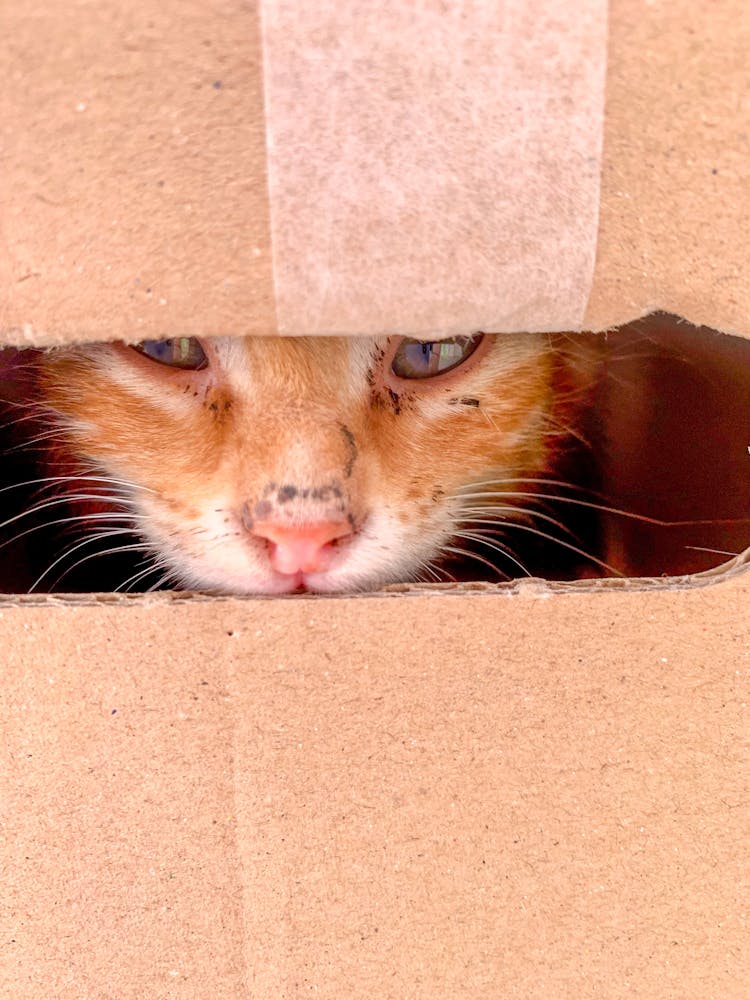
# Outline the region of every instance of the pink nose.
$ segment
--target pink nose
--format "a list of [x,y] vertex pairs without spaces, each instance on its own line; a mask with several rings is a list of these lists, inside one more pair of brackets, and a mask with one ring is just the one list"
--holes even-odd
[[332,542],[343,539],[351,534],[351,526],[346,522],[321,522],[300,526],[293,526],[271,522],[256,522],[252,529],[253,534],[269,541],[269,557],[272,566],[277,572],[288,575],[321,572],[328,568],[334,549]]

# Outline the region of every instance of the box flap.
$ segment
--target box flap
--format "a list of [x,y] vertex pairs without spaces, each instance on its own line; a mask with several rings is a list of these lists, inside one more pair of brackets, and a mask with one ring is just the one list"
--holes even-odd
[[124,5],[110,0],[72,5],[9,3],[0,10],[0,60],[6,70],[0,98],[1,200],[0,205],[0,325],[4,342],[17,345],[182,334],[265,333],[275,328],[269,244],[261,76],[257,14],[252,4],[167,3],[141,0]]
[[707,7],[684,0],[668,5],[596,0],[551,14],[542,0],[514,0],[498,18],[482,4],[463,4],[460,12],[367,2],[291,10],[272,2],[208,6],[140,0],[126,10],[111,2],[69,9],[5,3],[0,36],[7,81],[0,100],[4,202],[0,222],[1,339],[10,344],[199,334],[411,331],[607,328],[661,308],[725,331],[745,333],[750,325],[750,279],[747,272],[750,195],[744,166],[750,159],[750,102],[746,100],[745,55],[750,45],[750,12],[743,0],[724,0]]
[[750,191],[747,166],[750,161],[750,97],[747,84],[747,53],[750,46],[750,6],[742,0],[724,0],[709,4],[680,0],[667,4],[612,0],[609,5],[609,35],[603,169],[596,271],[584,326],[601,330],[660,309],[682,316],[694,323],[745,336],[750,332]]
[[750,583],[738,579],[700,590],[580,594],[522,590],[520,596],[490,595],[171,602],[0,610],[0,641],[6,651],[3,733],[10,766],[3,769],[6,983],[18,1000],[85,995],[255,997],[273,1000],[281,996],[459,998],[743,996],[747,979],[744,878],[747,829],[746,701],[743,682],[750,641],[746,620]]

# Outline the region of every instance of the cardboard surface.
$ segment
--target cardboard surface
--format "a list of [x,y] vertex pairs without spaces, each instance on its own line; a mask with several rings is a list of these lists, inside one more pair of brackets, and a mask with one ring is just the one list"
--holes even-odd
[[750,97],[747,84],[747,54],[750,43],[750,6],[741,0],[705,4],[686,0],[650,0],[646,4],[625,0],[612,0],[609,6],[609,35],[604,150],[597,259],[591,298],[583,326],[600,330],[663,309],[714,329],[746,335],[750,329],[750,182]]
[[[745,998],[750,974],[746,929],[748,812],[747,699],[750,582],[743,576],[692,589],[546,588],[534,583],[491,595],[426,593],[335,599],[20,601],[0,604],[0,647],[3,651],[1,807],[3,894],[0,993],[15,998],[61,997],[454,998]],[[85,1],[66,9],[5,3],[0,11],[2,187],[0,222],[0,334],[9,343],[266,332],[276,329],[257,17],[252,3],[98,5]],[[711,326],[746,334],[750,327],[747,61],[750,13],[740,0],[704,5],[614,0],[611,4],[604,156],[596,273],[585,326],[604,327],[661,306]],[[569,302],[547,324],[568,326]]]
[[[115,3],[32,7],[13,0],[0,11],[0,53],[7,73],[0,97],[3,198],[0,215],[0,339],[13,344],[197,334],[268,333],[277,329],[275,301],[282,303],[281,331],[366,333],[392,324],[419,333],[476,329],[604,329],[662,308],[723,331],[745,334],[750,327],[750,279],[748,273],[750,113],[745,70],[750,37],[750,9],[744,0],[651,2],[589,0],[574,13],[533,0],[507,7],[507,18],[486,22],[483,4],[465,4],[453,29],[448,9],[360,7],[367,29],[359,33],[355,7],[309,34],[284,5],[264,4],[264,51],[257,5],[224,0],[205,5],[138,0],[125,10]],[[480,44],[493,38],[508,57],[501,77],[492,77],[493,52]],[[417,37],[420,57],[410,62],[398,46],[400,37]],[[467,58],[466,73],[449,61],[454,50]],[[270,207],[266,174],[269,153],[274,182]],[[338,46],[330,34],[339,29],[353,46]],[[294,115],[296,92],[301,105],[317,113]],[[369,45],[368,38],[383,36],[394,46]],[[410,86],[424,103],[413,108]]]
[[176,329],[185,334],[268,332],[275,328],[269,246],[260,60],[257,17],[252,6],[235,0],[175,4],[144,0],[125,5],[109,0],[68,5],[8,3],[0,6],[0,61],[5,69],[0,96],[0,319],[5,341],[15,344],[166,336]]
[[3,713],[3,995],[23,1000],[47,996],[329,998],[619,998],[745,997],[750,967],[747,945],[747,699],[750,583],[739,578],[711,588],[650,592],[551,593],[529,584],[516,594],[184,602],[161,600],[1,608],[0,641],[5,652]]

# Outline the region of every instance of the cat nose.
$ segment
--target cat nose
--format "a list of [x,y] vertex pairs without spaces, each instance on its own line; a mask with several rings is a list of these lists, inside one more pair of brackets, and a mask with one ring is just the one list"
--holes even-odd
[[327,569],[334,551],[333,542],[342,540],[353,533],[349,522],[318,522],[300,526],[295,526],[273,522],[255,522],[251,533],[269,542],[269,557],[273,569],[282,574],[309,573],[321,572]]

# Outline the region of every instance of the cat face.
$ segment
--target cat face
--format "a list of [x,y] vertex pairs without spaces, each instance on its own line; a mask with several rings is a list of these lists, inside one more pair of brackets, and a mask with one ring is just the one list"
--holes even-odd
[[86,475],[116,481],[119,511],[124,503],[138,531],[172,581],[184,587],[228,593],[340,592],[372,589],[391,582],[434,578],[444,554],[460,547],[461,528],[469,521],[512,520],[524,516],[520,497],[488,501],[494,512],[479,519],[476,493],[513,490],[516,477],[543,474],[552,467],[564,417],[559,413],[561,354],[547,335],[501,334],[422,344],[406,338],[184,338],[132,346],[107,344],[48,352],[42,359],[41,393],[65,440],[63,451],[74,454]]

